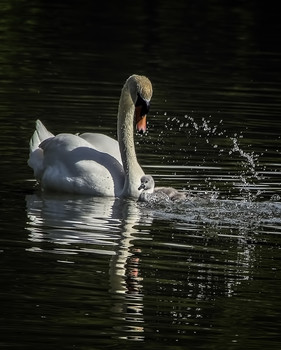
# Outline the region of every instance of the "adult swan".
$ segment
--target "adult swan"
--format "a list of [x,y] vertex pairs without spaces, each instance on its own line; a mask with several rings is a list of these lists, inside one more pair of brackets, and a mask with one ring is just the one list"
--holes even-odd
[[150,100],[152,96],[152,85],[148,78],[137,75],[133,75],[128,78],[123,87],[119,103],[117,128],[118,142],[106,135],[94,133],[87,133],[79,135],[69,134],[59,134],[55,136],[49,132],[41,122],[37,120],[36,129],[30,141],[30,153],[28,164],[33,169],[35,178],[41,183],[42,189],[69,193],[86,194],[97,196],[121,196],[138,198],[140,193],[138,189],[140,180],[144,173],[137,160],[134,143],[134,133],[135,125],[139,132],[144,132],[146,128],[146,114],[148,113]]

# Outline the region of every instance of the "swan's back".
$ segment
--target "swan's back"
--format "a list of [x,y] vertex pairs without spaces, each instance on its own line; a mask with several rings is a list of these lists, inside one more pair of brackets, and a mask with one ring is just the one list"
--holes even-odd
[[82,138],[88,142],[92,145],[94,149],[101,151],[101,152],[109,154],[118,160],[121,165],[122,165],[122,161],[118,141],[106,135],[98,133],[84,133],[78,136]]
[[[93,147],[95,133],[90,136],[86,134],[82,137],[71,134],[59,134],[55,136],[47,130],[43,124],[38,120],[36,123],[36,129],[30,141],[30,156],[27,164],[33,169],[35,177],[41,184],[43,189],[48,190],[72,193],[89,194],[99,196],[115,196],[121,194],[124,184],[124,172],[121,160],[118,144],[115,140],[111,139],[107,136],[103,135],[98,136],[96,140],[97,150]],[[102,148],[102,138],[104,141],[106,151],[102,151],[97,148]],[[113,147],[110,155],[110,144]]]

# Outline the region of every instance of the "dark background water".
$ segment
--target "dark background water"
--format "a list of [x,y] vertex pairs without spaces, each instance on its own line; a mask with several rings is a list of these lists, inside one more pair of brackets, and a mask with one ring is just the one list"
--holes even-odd
[[[198,349],[279,349],[281,299],[280,294],[280,230],[281,216],[280,197],[281,75],[280,60],[281,56],[279,11],[272,4],[259,1],[237,1],[233,3],[217,1],[156,1],[122,2],[62,1],[58,3],[42,1],[0,1],[0,150],[1,158],[0,191],[1,325],[0,348],[50,349],[55,347],[59,349],[143,348]],[[44,195],[35,189],[32,172],[27,165],[29,139],[33,132],[36,118],[40,118],[52,132],[81,132],[98,130],[115,138],[118,100],[123,83],[132,73],[145,74],[151,79],[154,91],[149,118],[149,133],[136,139],[139,162],[147,173],[153,174],[158,184],[199,191],[218,191],[219,199],[209,202],[188,203],[163,207],[151,207],[121,200]]]

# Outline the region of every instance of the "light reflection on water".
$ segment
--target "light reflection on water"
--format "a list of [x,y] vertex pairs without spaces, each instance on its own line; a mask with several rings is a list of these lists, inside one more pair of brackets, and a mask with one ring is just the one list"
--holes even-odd
[[[142,340],[143,309],[142,278],[138,276],[139,262],[139,249],[134,246],[135,235],[139,232],[133,227],[141,222],[146,224],[151,223],[151,218],[141,216],[141,212],[134,202],[103,198],[79,198],[74,199],[66,196],[66,198],[47,196],[30,195],[26,197],[27,207],[29,239],[32,244],[27,250],[33,253],[54,253],[58,258],[57,262],[76,263],[72,255],[91,254],[99,256],[110,257],[108,269],[109,287],[110,294],[105,298],[112,298],[112,305],[108,311],[110,318],[124,320],[124,325],[116,328],[120,338],[130,338],[134,340]],[[40,248],[45,242],[51,243],[52,249]],[[97,264],[94,268],[98,271],[105,268]],[[142,239],[148,239],[145,233],[138,237]]]
[[[28,237],[31,246],[25,249],[33,254],[50,255],[44,259],[51,260],[54,254],[57,264],[76,265],[83,265],[83,255],[92,256],[95,262],[91,269],[94,274],[102,273],[105,279],[102,284],[108,285],[109,294],[101,296],[104,303],[112,305],[106,312],[110,320],[118,321],[110,336],[114,338],[136,340],[140,341],[150,339],[157,341],[158,333],[173,338],[173,329],[177,331],[179,339],[184,340],[188,325],[189,332],[198,328],[205,327],[205,332],[212,334],[212,328],[218,320],[209,316],[209,308],[199,304],[212,301],[216,303],[222,296],[235,297],[246,281],[253,280],[261,244],[266,244],[266,235],[277,235],[280,230],[281,216],[281,206],[279,202],[251,202],[247,201],[198,199],[192,202],[163,204],[137,203],[128,200],[97,198],[77,198],[40,194],[26,195],[28,221],[26,228],[29,232]],[[172,322],[173,328],[169,330],[165,327],[165,322]],[[86,274],[90,276],[90,268],[86,265]],[[81,291],[72,291],[79,295]],[[94,322],[93,318],[87,322]]]

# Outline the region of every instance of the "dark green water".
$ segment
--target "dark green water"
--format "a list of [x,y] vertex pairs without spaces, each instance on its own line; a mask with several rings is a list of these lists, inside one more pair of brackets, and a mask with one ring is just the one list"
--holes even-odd
[[[129,349],[136,347],[143,349],[280,349],[281,276],[280,265],[281,204],[280,119],[281,110],[280,23],[276,9],[260,1],[238,2],[234,5],[217,1],[187,2],[125,2],[121,5],[114,2],[66,1],[58,4],[42,1],[0,1],[0,147],[1,161],[0,184],[0,283],[0,349]],[[147,134],[136,138],[138,158],[146,173],[152,174],[158,185],[172,186],[202,194],[216,193],[210,201],[203,198],[191,202],[153,205],[122,200],[43,194],[35,187],[32,171],[27,165],[29,139],[33,132],[36,118],[40,118],[53,133],[97,131],[116,137],[116,115],[121,87],[128,76],[134,73],[145,74],[151,79],[154,90]]]

